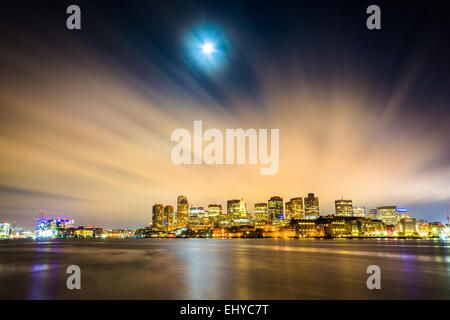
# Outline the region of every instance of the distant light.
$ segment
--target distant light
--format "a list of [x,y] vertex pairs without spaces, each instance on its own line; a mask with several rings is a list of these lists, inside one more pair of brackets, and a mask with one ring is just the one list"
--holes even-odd
[[215,50],[214,44],[210,42],[206,42],[201,46],[202,50],[202,52],[206,55],[210,56]]

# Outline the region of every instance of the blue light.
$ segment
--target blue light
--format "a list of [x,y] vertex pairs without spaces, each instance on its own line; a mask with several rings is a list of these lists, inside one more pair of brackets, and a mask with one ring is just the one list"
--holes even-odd
[[206,71],[216,71],[222,68],[227,58],[228,52],[228,44],[224,33],[217,27],[213,25],[204,23],[194,28],[186,37],[186,46],[190,60]]
[[408,209],[406,208],[398,208],[397,207],[396,212],[408,212]]

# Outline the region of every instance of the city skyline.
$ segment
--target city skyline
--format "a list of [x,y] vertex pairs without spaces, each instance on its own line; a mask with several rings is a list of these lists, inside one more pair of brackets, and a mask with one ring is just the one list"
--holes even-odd
[[[185,192],[197,207],[219,202],[224,208],[226,199],[244,199],[251,206],[278,194],[285,200],[314,193],[321,198],[321,212],[333,212],[336,198],[353,199],[355,206],[395,205],[409,208],[412,216],[432,221],[445,221],[446,203],[450,197],[449,93],[449,45],[442,40],[448,38],[447,17],[418,8],[404,9],[383,3],[383,29],[369,31],[365,25],[367,7],[361,4],[344,7],[337,3],[327,5],[327,10],[315,3],[285,3],[282,7],[259,3],[257,9],[237,2],[179,3],[177,11],[164,4],[137,3],[124,14],[121,2],[108,4],[108,11],[101,2],[79,1],[82,13],[82,30],[66,30],[66,6],[32,3],[26,13],[18,4],[6,4],[0,28],[5,35],[2,43],[0,85],[0,219],[30,226],[30,218],[42,209],[50,216],[68,216],[82,224],[137,227],[150,220],[153,203],[175,204],[174,199]],[[216,128],[223,132],[229,128],[279,129],[279,169],[276,175],[261,176],[260,165],[176,165],[171,160],[171,133],[180,127],[192,132],[194,121],[202,121],[204,129]],[[207,56],[216,57],[217,66],[197,54],[197,39],[205,34],[216,38],[216,47],[208,46]],[[415,27],[411,28],[400,21],[415,21]],[[151,20],[145,13],[153,13]]]

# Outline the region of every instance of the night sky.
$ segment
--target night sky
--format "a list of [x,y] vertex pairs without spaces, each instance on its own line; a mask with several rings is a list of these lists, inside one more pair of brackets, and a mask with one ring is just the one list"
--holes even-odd
[[[13,4],[1,4],[0,39],[0,219],[31,227],[38,211],[43,208],[49,217],[72,217],[77,225],[92,224],[105,227],[139,227],[149,223],[153,203],[175,204],[177,195],[185,194],[192,205],[207,207],[208,203],[221,203],[225,209],[227,199],[245,198],[252,213],[254,203],[267,201],[273,195],[283,196],[284,200],[313,192],[320,197],[321,214],[334,213],[334,200],[343,197],[369,209],[383,204],[409,208],[413,217],[444,222],[446,203],[450,196],[450,40],[450,20],[443,4],[434,1],[418,6],[405,1],[304,1],[90,1],[17,1]],[[176,166],[170,161],[171,132],[177,128],[192,130],[194,120],[201,120],[207,128],[280,128],[280,171],[274,176],[260,176],[259,165]],[[205,33],[212,34],[220,45],[220,54],[212,66],[204,65],[195,54],[195,40]],[[79,4],[82,14],[82,29],[71,31],[66,28],[66,7],[71,4]],[[366,9],[372,3],[381,7],[381,30],[368,30]]]

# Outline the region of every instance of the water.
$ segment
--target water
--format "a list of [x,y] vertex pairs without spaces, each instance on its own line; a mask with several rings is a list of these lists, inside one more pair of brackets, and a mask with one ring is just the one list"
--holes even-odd
[[[450,299],[450,244],[437,240],[291,240],[257,239],[216,240],[208,239],[119,239],[105,240],[0,241],[0,299]],[[81,268],[81,290],[68,290],[66,286],[66,267],[73,264]],[[368,290],[366,286],[366,268],[370,265],[378,265],[381,269],[381,290]]]

